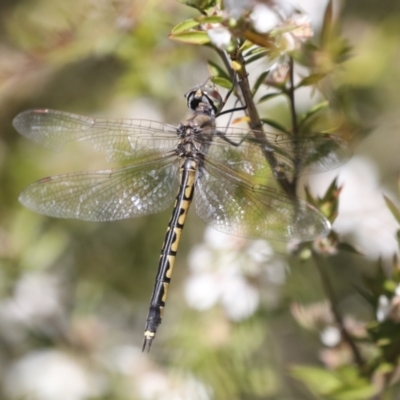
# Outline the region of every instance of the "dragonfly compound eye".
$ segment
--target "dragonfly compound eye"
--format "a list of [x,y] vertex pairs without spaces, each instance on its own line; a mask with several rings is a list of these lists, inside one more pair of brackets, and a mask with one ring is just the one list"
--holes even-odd
[[214,87],[210,86],[201,86],[203,87],[198,87],[186,93],[185,96],[187,100],[187,105],[191,110],[196,111],[200,103],[208,104],[212,108],[214,115],[217,115],[220,111],[223,105],[223,101],[219,93]]
[[207,98],[207,102],[211,105],[216,115],[220,112],[223,106],[223,100],[221,96],[215,87],[211,86],[205,86],[202,88],[203,96]]

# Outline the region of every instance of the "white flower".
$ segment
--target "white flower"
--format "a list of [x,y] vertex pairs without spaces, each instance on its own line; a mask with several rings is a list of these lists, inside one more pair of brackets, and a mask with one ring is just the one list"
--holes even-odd
[[226,313],[231,320],[236,321],[240,321],[249,317],[257,310],[259,304],[260,298],[258,291],[250,285],[240,276],[235,276],[227,279],[221,290],[221,303],[224,307]]
[[280,22],[279,18],[276,12],[266,5],[261,3],[257,3],[253,9],[252,14],[251,12],[250,19],[252,20],[254,29],[260,33],[266,33],[270,31],[274,28],[277,27]]
[[313,36],[313,30],[311,24],[310,18],[305,14],[301,14],[299,13],[294,15],[285,22],[285,25],[290,26],[294,26],[295,28],[289,32],[296,40],[300,41],[304,41],[309,38]]
[[231,41],[231,34],[228,29],[225,28],[221,26],[222,27],[217,27],[210,29],[207,30],[208,35],[213,45],[220,49],[225,50],[227,49]]
[[40,272],[24,274],[15,286],[14,296],[0,303],[0,324],[2,327],[2,335],[7,337],[10,341],[23,340],[26,327],[37,329],[47,332],[52,332],[54,329],[54,324],[56,320],[62,320],[64,317],[64,311],[61,302],[60,285],[56,278],[48,274]]
[[378,308],[376,314],[376,319],[380,322],[384,321],[387,317],[389,313],[391,307],[390,302],[387,296],[383,295],[380,295],[378,301]]
[[215,278],[214,274],[207,273],[205,274],[195,274],[189,277],[185,285],[184,292],[185,297],[188,304],[191,308],[202,311],[210,308],[214,306],[217,302],[220,295],[220,290],[218,282]]
[[97,377],[96,377],[84,368],[82,364],[72,357],[64,352],[52,350],[32,352],[12,365],[8,373],[5,378],[4,390],[9,398],[19,399],[24,398],[28,398],[31,400],[82,400],[93,397],[101,397],[103,394],[104,383]]
[[320,333],[320,337],[321,341],[325,346],[330,347],[334,347],[339,344],[341,339],[341,335],[339,329],[333,326],[328,326]]

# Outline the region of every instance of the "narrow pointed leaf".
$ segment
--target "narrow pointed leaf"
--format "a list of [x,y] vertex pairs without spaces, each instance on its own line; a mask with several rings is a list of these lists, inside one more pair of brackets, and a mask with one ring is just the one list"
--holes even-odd
[[269,73],[269,69],[260,74],[255,83],[252,89],[252,92],[253,96],[255,95],[259,88],[263,83]]
[[246,30],[243,34],[244,38],[251,42],[264,48],[273,50],[276,49],[275,40],[275,39],[266,34],[261,34],[250,30]]
[[240,52],[245,56],[244,52],[245,52],[253,47],[253,43],[249,42],[251,41],[245,40],[239,49]]
[[323,101],[317,104],[313,107],[304,115],[299,124],[300,129],[308,122],[309,122],[312,117],[322,110],[326,109],[329,105],[329,102],[327,101]]
[[250,64],[255,61],[259,59],[268,55],[268,51],[264,50],[265,51],[258,52],[246,59],[246,64]]
[[316,207],[318,207],[318,203],[317,199],[313,196],[308,185],[305,186],[306,201],[312,205]]
[[305,86],[309,86],[313,85],[317,83],[324,78],[327,74],[325,73],[314,73],[316,74],[312,74],[304,78],[297,84],[296,88],[302,87]]
[[171,32],[172,35],[175,35],[182,32],[187,31],[199,25],[200,23],[197,21],[193,19],[189,19],[180,23],[173,28]]
[[248,116],[244,116],[242,117],[236,118],[232,121],[232,125],[243,123],[250,123],[250,118]]
[[263,96],[258,100],[258,104],[262,103],[278,96],[282,95],[282,93],[280,92],[277,92],[273,93],[269,93]]
[[322,28],[321,35],[321,47],[326,47],[329,43],[332,36],[332,33],[334,28],[333,5],[333,1],[329,0],[325,10]]
[[208,69],[210,73],[210,75],[214,77],[223,78],[230,81],[230,78],[228,74],[217,64],[212,61],[208,61]]
[[212,77],[211,80],[213,83],[224,88],[229,89],[232,87],[232,84],[230,80],[220,77]]
[[222,23],[224,20],[225,19],[221,16],[216,15],[213,15],[209,16],[202,16],[196,19],[201,23],[206,23],[213,24]]
[[290,134],[284,126],[283,126],[278,122],[274,120],[266,118],[261,118],[261,122],[262,121],[267,124],[282,132],[286,134]]
[[397,183],[399,193],[400,191],[400,174],[397,178]]
[[196,44],[201,45],[205,44],[210,43],[210,39],[207,33],[202,31],[195,31],[191,32],[182,32],[175,34],[170,34],[169,37],[170,39],[189,44]]
[[296,366],[291,368],[290,372],[293,377],[301,381],[314,393],[321,395],[327,395],[331,394],[337,390],[342,387],[342,383],[340,379],[332,372],[324,369],[315,367]]
[[373,385],[366,382],[364,386],[356,388],[348,388],[341,390],[335,394],[332,398],[336,400],[359,400],[372,399],[377,392],[377,387],[376,389]]
[[206,9],[211,7],[215,5],[216,4],[216,0],[179,0],[179,2],[188,6],[196,9],[200,11],[206,10]]
[[323,202],[328,202],[332,200],[333,198],[337,198],[338,197],[338,193],[340,193],[341,187],[338,187],[337,180],[338,179],[337,177],[333,179],[330,185],[326,191],[325,194],[321,200]]
[[400,211],[392,201],[385,195],[383,196],[387,206],[398,223],[400,223]]

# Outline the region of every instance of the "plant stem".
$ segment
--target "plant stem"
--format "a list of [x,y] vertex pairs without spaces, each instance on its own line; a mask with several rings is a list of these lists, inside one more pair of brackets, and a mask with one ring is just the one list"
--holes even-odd
[[[238,83],[243,97],[242,104],[247,104],[246,113],[249,118],[249,125],[255,137],[262,143],[261,148],[265,158],[276,175],[278,183],[287,194],[291,196],[295,196],[295,192],[294,187],[280,167],[277,159],[269,144],[268,139],[263,130],[263,123],[260,118],[254,101],[248,79],[248,75],[242,53],[237,48],[237,50],[229,54],[231,60],[241,65],[237,71],[233,71],[229,63],[229,72],[232,77],[232,73],[237,73],[238,77]],[[223,57],[220,52],[226,66],[227,65],[226,54],[225,52]]]
[[289,100],[290,109],[292,124],[292,129],[294,153],[294,160],[293,160],[295,167],[296,172],[291,183],[293,188],[294,192],[296,192],[297,184],[297,179],[299,171],[299,162],[298,158],[299,154],[299,150],[297,147],[297,140],[296,140],[299,136],[299,128],[297,115],[296,110],[295,95],[294,72],[294,62],[292,57],[289,57],[289,87],[287,93]]
[[294,62],[292,57],[290,57],[289,60],[289,83],[288,94],[289,98],[290,108],[292,123],[292,133],[296,138],[299,134],[299,129],[296,111],[295,102],[295,95],[294,72]]
[[358,348],[350,334],[345,327],[343,319],[337,305],[337,298],[330,280],[328,275],[323,266],[321,258],[315,251],[312,251],[313,259],[316,267],[319,273],[323,288],[329,300],[332,313],[336,322],[340,329],[343,339],[349,346],[353,354],[353,357],[355,362],[361,370],[364,368],[365,362],[362,357]]

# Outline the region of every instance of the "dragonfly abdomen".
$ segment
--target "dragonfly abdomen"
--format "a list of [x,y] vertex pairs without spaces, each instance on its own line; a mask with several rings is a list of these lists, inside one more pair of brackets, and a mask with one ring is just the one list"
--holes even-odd
[[169,286],[181,235],[185,222],[189,208],[193,198],[194,188],[198,164],[193,158],[187,158],[180,169],[181,178],[179,191],[177,196],[172,214],[167,230],[163,246],[161,251],[157,274],[152,296],[144,334],[143,350],[147,349],[150,350],[151,344],[155,336],[158,326],[161,323]]

